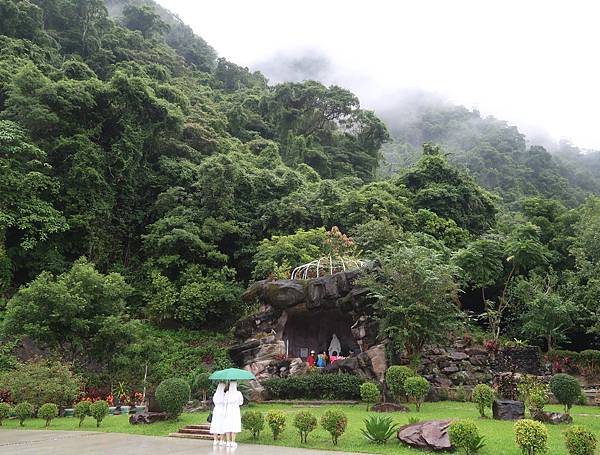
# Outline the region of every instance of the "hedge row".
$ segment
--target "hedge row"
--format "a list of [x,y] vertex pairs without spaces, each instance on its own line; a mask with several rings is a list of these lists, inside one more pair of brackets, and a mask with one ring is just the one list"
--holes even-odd
[[274,378],[265,380],[261,382],[272,399],[312,399],[335,400],[356,400],[360,399],[360,391],[361,379],[354,375],[348,374],[328,374],[315,373],[298,376],[294,376],[286,378]]

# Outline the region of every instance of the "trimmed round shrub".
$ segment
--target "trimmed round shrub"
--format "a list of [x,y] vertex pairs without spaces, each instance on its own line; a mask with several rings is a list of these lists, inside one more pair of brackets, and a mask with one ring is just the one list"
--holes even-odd
[[20,426],[24,426],[25,420],[31,417],[33,413],[34,409],[30,403],[26,402],[22,402],[17,404],[14,408],[14,412],[16,416],[19,421]]
[[317,428],[317,418],[313,414],[308,411],[301,411],[295,415],[293,424],[297,429],[301,437],[301,443],[306,443],[308,434]]
[[252,438],[257,439],[264,428],[264,422],[265,420],[263,414],[259,411],[254,411],[250,410],[252,411],[247,411],[242,414],[241,419],[242,427],[252,433]]
[[491,387],[486,384],[479,384],[474,387],[472,395],[472,400],[476,405],[481,417],[485,417],[485,408],[491,408],[494,398],[494,391]]
[[597,446],[597,438],[591,431],[586,428],[575,425],[569,428],[564,432],[565,444],[570,455],[595,455]]
[[420,376],[414,376],[406,379],[404,385],[405,392],[407,396],[415,402],[417,412],[419,412],[422,404],[430,389],[430,383],[424,378]]
[[4,402],[0,402],[0,426],[1,426],[4,419],[8,418],[12,410],[12,408],[9,404]]
[[91,412],[90,408],[91,406],[91,402],[86,400],[82,400],[75,405],[74,416],[79,418],[79,427],[81,427],[86,416],[91,416]]
[[360,385],[360,390],[361,400],[367,404],[366,410],[369,411],[369,405],[373,403],[377,403],[380,397],[380,391],[378,385],[372,382],[366,382]]
[[96,426],[99,427],[102,420],[107,416],[109,411],[109,407],[107,402],[103,400],[99,400],[91,404],[90,409],[90,413],[92,417],[96,420]]
[[405,381],[407,378],[415,376],[415,372],[410,368],[406,366],[392,365],[387,370],[385,374],[385,380],[389,389],[394,396],[397,400],[401,399],[406,398],[406,392],[404,386]]
[[560,373],[553,376],[550,381],[550,389],[559,403],[563,404],[566,413],[569,413],[573,404],[575,404],[581,395],[582,391],[580,384],[574,377],[564,373]]
[[484,447],[484,438],[479,434],[479,430],[475,423],[469,419],[458,420],[451,423],[448,429],[448,434],[451,442],[456,448],[461,449],[468,455],[472,455],[477,454],[480,449]]
[[286,426],[286,415],[283,411],[277,410],[272,410],[267,413],[266,418],[267,423],[270,428],[273,435],[273,439],[277,440],[280,434],[285,430]]
[[548,430],[542,423],[528,419],[524,419],[514,423],[515,440],[517,445],[521,450],[524,455],[534,455],[546,453],[547,451]]
[[321,426],[331,435],[333,444],[337,446],[338,438],[345,432],[347,425],[347,416],[343,412],[335,410],[330,410],[325,412],[321,418]]
[[45,425],[47,428],[50,424],[51,420],[57,417],[59,413],[59,409],[57,405],[53,403],[45,403],[39,408],[38,413],[38,418],[45,420]]
[[187,382],[179,378],[172,378],[164,380],[160,383],[155,392],[155,398],[159,406],[163,412],[166,412],[170,419],[177,419],[182,412],[185,405],[188,401],[190,397],[190,388]]

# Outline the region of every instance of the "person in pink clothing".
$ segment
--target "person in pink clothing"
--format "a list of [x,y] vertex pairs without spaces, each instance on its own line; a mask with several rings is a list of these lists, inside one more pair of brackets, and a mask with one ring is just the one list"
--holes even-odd
[[329,359],[330,359],[330,363],[332,364],[341,357],[338,356],[338,355],[337,351],[333,351],[330,356]]

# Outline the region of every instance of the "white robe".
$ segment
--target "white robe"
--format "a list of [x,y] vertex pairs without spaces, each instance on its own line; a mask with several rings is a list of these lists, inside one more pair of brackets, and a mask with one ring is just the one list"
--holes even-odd
[[216,391],[213,398],[214,407],[212,413],[212,420],[210,424],[210,434],[224,434],[225,432],[224,428],[225,418],[225,394],[224,390],[225,386],[225,383],[219,383]]
[[240,433],[241,431],[241,418],[240,407],[243,403],[243,396],[237,389],[237,383],[231,382],[228,390],[225,395],[225,419],[223,427],[225,432]]

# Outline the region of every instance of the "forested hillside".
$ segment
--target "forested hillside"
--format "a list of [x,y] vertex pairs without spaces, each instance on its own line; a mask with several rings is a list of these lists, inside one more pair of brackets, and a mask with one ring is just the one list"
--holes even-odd
[[139,384],[145,364],[153,384],[173,374],[185,375],[201,361],[211,366],[229,363],[223,348],[232,324],[250,311],[239,297],[250,280],[287,276],[291,268],[332,251],[383,261],[401,248],[459,268],[454,277],[465,309],[472,310],[479,319],[461,319],[462,330],[489,330],[553,347],[570,337],[578,343],[600,327],[597,303],[600,293],[600,199],[587,194],[599,192],[600,183],[593,166],[568,164],[588,159],[566,149],[564,163],[537,146],[528,147],[518,129],[455,106],[426,113],[412,121],[385,117],[388,126],[373,112],[361,108],[358,98],[346,89],[310,81],[269,85],[265,77],[217,56],[212,48],[177,19],[142,2],[87,0],[0,0],[0,286],[4,344],[0,354],[0,368],[11,368],[23,338],[44,354],[54,353],[86,373],[90,383],[121,380]]

